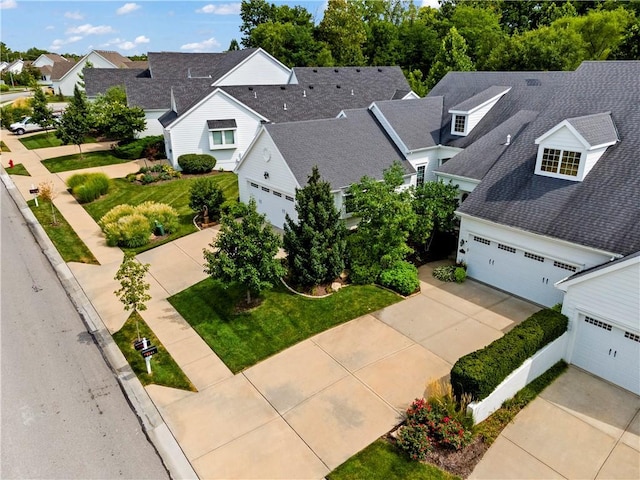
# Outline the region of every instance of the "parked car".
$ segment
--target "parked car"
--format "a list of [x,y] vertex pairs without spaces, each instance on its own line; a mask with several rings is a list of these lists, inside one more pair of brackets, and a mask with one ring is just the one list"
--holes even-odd
[[[21,135],[27,133],[43,130],[45,128],[36,123],[29,116],[25,116],[19,121],[14,123],[9,126],[9,130],[17,135]],[[54,118],[56,122],[59,120],[59,115],[54,114]]]

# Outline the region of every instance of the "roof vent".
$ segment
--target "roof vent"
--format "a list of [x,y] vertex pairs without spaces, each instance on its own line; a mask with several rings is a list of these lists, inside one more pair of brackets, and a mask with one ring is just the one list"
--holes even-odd
[[354,94],[354,90],[352,88],[351,90],[351,96],[355,95]]
[[309,85],[309,89],[313,89],[315,87],[313,85]]
[[191,78],[191,70],[189,66],[188,71],[188,78]]
[[377,68],[378,72],[382,72],[382,68],[378,68],[378,70]]
[[539,86],[542,84],[540,80],[538,79],[525,79],[526,85],[529,86]]
[[356,72],[361,72],[361,69],[360,68],[356,68]]
[[340,71],[338,69],[334,69],[334,72],[337,73]]
[[279,87],[282,89],[280,90],[284,90],[287,88],[284,86]]
[[253,87],[248,87],[248,89],[249,91],[253,91]]
[[307,95],[306,94],[306,90],[303,90],[303,96],[305,99]]
[[318,71],[315,67],[312,71],[315,73],[319,72]]
[[511,142],[511,135],[507,135],[506,141],[504,145],[509,146]]
[[336,88],[339,89],[342,87],[340,85],[336,85]]
[[286,111],[287,110],[287,106],[285,102],[282,109]]

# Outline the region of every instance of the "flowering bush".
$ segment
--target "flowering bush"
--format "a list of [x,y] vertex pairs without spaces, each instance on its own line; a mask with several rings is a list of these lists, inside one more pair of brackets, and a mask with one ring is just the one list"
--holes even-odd
[[447,416],[441,418],[441,421],[436,426],[434,434],[439,445],[457,450],[459,450],[469,444],[472,439],[472,433],[464,428],[458,421]]
[[429,435],[429,429],[424,425],[417,423],[409,423],[399,429],[397,440],[398,446],[406,452],[412,460],[420,461],[425,460],[428,452],[433,449]]

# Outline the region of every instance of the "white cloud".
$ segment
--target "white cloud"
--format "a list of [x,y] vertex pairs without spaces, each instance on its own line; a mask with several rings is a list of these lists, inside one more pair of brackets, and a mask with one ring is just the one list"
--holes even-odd
[[16,0],[3,0],[1,1],[0,2],[0,9],[10,9],[17,8],[17,4]]
[[84,17],[80,12],[76,11],[74,12],[65,12],[64,17],[67,18],[74,20],[82,20]]
[[67,29],[66,34],[76,34],[85,36],[90,35],[99,35],[111,33],[115,31],[111,26],[103,25],[98,26],[94,26],[90,24],[85,24],[80,26]]
[[437,9],[440,7],[439,0],[422,0],[422,6],[424,7],[426,6],[431,7]]
[[137,44],[149,43],[150,41],[151,40],[147,37],[143,35],[142,35],[135,38],[134,43]]
[[196,13],[214,14],[221,15],[235,15],[240,13],[241,3],[229,3],[227,4],[220,4],[216,5],[212,4],[209,4],[201,8],[196,10]]
[[83,37],[79,36],[71,36],[73,37],[69,37],[66,39],[58,39],[54,40],[49,48],[51,50],[55,51],[59,50],[62,46],[77,42],[78,41],[82,40]]
[[118,47],[121,49],[127,51],[127,50],[131,50],[136,47],[136,44],[132,42],[128,41],[120,43],[119,42]]
[[56,28],[52,25],[49,25],[45,27],[45,30],[53,30]]
[[135,3],[126,3],[121,7],[116,10],[117,15],[124,15],[132,12],[141,8],[141,6]]
[[220,47],[220,43],[213,37],[209,39],[202,42],[196,42],[183,45],[179,48],[182,50],[185,50],[193,52],[201,52],[210,51],[216,47]]

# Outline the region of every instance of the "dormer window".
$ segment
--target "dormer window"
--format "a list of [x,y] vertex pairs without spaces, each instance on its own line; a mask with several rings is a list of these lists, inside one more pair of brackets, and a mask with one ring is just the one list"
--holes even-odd
[[614,145],[618,140],[617,133],[609,112],[567,119],[563,121],[534,141],[539,145],[535,174],[576,181],[582,181],[605,152],[608,147]]
[[449,113],[452,114],[451,125],[451,134],[458,136],[467,136],[472,130],[493,107],[510,89],[510,87],[502,86],[492,86],[485,90],[462,102],[449,109]]
[[453,128],[453,133],[464,134],[466,133],[465,128],[466,130],[466,123],[467,117],[464,115],[454,115]]

